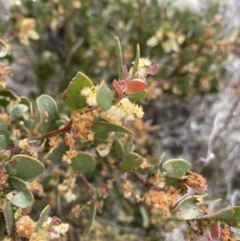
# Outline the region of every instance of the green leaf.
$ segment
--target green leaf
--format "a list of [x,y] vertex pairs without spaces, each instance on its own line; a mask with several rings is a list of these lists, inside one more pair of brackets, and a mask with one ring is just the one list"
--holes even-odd
[[5,236],[6,232],[6,226],[3,214],[0,213],[0,239],[1,239]]
[[79,152],[77,156],[71,160],[71,164],[72,168],[76,171],[87,173],[91,172],[95,169],[96,163],[95,158],[90,154],[86,152]]
[[115,139],[113,142],[113,150],[114,156],[118,157],[119,158],[123,157],[124,155],[124,149],[122,145],[119,140]]
[[36,226],[34,230],[34,232],[36,232],[42,227],[43,223],[47,220],[50,210],[51,209],[49,205],[47,205],[42,211],[40,215],[39,219]]
[[127,172],[133,170],[133,169],[138,167],[142,164],[143,160],[143,158],[139,155],[136,153],[130,152],[132,153],[130,153],[125,157],[123,161],[120,165],[120,168],[122,172]]
[[165,185],[168,186],[172,186],[178,189],[181,185],[181,180],[177,179],[178,178],[174,178],[167,176],[165,176]]
[[143,90],[143,91],[133,94],[130,96],[129,95],[129,100],[134,103],[135,102],[140,101],[146,98],[146,97],[148,93],[148,92],[147,90]]
[[232,207],[230,206],[226,208],[219,211],[218,212],[207,215],[204,215],[196,219],[208,219],[216,221],[225,221],[229,226],[234,227],[240,227],[240,206],[238,206]]
[[65,143],[66,142],[60,142],[57,147],[53,149],[51,153],[49,153],[48,157],[47,155],[47,159],[51,161],[54,164],[60,164],[62,162],[62,158],[64,154],[69,148]]
[[186,49],[181,53],[179,57],[182,65],[184,66],[185,65],[192,61],[196,58],[196,51],[195,51],[190,48]]
[[110,90],[105,82],[106,81],[102,81],[97,91],[96,96],[97,102],[100,108],[104,111],[106,111],[111,108],[113,100],[114,95],[112,91]]
[[24,104],[19,104],[15,105],[11,108],[9,112],[10,114],[11,120],[15,121],[20,118],[29,110],[28,106],[27,106]]
[[7,143],[6,139],[4,135],[0,135],[0,152],[2,150],[6,150],[7,148]]
[[118,79],[120,80],[122,79],[123,69],[123,59],[121,46],[119,38],[116,36],[114,36],[116,46],[117,50],[118,60]]
[[184,178],[184,177],[186,173],[189,169],[190,166],[188,162],[182,159],[171,159],[173,160],[169,160],[163,163],[162,167],[166,170],[168,176],[175,178],[179,178],[180,179]]
[[6,195],[6,198],[14,205],[21,208],[25,208],[30,206],[33,205],[34,201],[34,199],[32,193],[29,191],[26,183],[20,179],[15,177],[11,177],[8,179],[12,187],[12,191]]
[[85,97],[81,95],[81,90],[85,87],[89,87],[89,88],[93,87],[93,83],[92,82],[87,76],[80,72],[78,72],[75,78],[71,81],[69,85],[63,94],[63,99],[66,104],[73,110],[76,110],[81,109],[87,106],[86,99]]
[[122,132],[128,134],[134,134],[131,131],[122,126],[117,125],[112,123],[104,122],[94,122],[91,127],[91,130],[94,132],[101,132],[105,133],[116,132]]
[[17,101],[19,97],[12,91],[11,90],[1,89],[0,92],[0,106],[6,107],[11,101]]
[[136,55],[133,67],[132,68],[132,73],[131,74],[133,78],[137,70],[139,62],[140,54],[140,48],[138,44],[137,43],[136,54]]
[[9,138],[10,134],[8,130],[8,127],[4,120],[3,121],[0,117],[0,135],[3,135],[5,138],[8,146],[9,140]]
[[125,145],[124,146],[124,150],[125,154],[129,154],[129,153],[134,151],[135,147],[135,146],[131,141],[127,141]]
[[96,214],[96,204],[93,202],[91,202],[90,207],[90,212],[89,216],[88,223],[83,233],[83,237],[85,237],[90,231],[94,223],[95,218]]
[[5,221],[6,229],[9,237],[11,235],[13,227],[14,219],[14,217],[12,205],[9,201],[7,201],[4,206],[3,209],[3,213]]
[[46,95],[42,95],[37,98],[37,103],[40,114],[40,121],[39,132],[42,133],[46,133],[51,131],[55,129],[56,127],[56,122],[58,119],[58,110],[57,105],[55,101],[51,96]]
[[148,228],[150,224],[150,219],[149,214],[146,208],[142,205],[140,205],[139,210],[140,208],[141,217],[142,215],[143,222],[142,226],[145,228]]
[[199,209],[198,205],[196,203],[196,198],[192,196],[190,196],[181,201],[172,212],[171,212],[173,216],[179,220],[189,220],[194,219],[198,217],[200,212]]
[[235,211],[234,211],[233,207],[228,207],[219,211],[208,215],[204,215],[197,218],[199,220],[208,219],[216,221],[221,220],[230,220],[232,216],[233,216]]
[[9,162],[5,165],[5,169],[6,169],[8,175],[11,176],[17,177],[25,181],[30,181],[38,177],[43,172],[45,167],[44,166],[40,161],[32,157],[26,155],[20,154],[13,156]]
[[234,227],[240,227],[240,206],[234,206],[236,207],[232,207],[232,208],[234,212],[234,213],[230,219],[225,219],[226,222],[229,226]]
[[4,41],[0,39],[0,58],[5,57],[7,55],[8,51],[7,45],[3,42]]

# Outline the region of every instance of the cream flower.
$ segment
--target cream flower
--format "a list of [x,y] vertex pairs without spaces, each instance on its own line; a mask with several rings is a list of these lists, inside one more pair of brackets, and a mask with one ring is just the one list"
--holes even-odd
[[96,96],[96,92],[94,88],[93,87],[89,88],[90,87],[84,87],[81,91],[81,96],[82,94],[85,98],[86,96],[86,101],[89,106],[97,106]]
[[120,123],[122,119],[125,119],[127,121],[133,121],[136,117],[138,118],[142,118],[144,113],[141,106],[139,106],[131,102],[130,101],[128,98],[124,98],[116,105],[111,107],[108,111],[104,112],[101,113],[101,118],[102,118],[107,121],[114,123]]

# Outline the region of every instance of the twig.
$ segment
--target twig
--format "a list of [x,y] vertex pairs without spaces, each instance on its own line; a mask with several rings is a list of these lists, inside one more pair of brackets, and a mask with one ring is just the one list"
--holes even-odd
[[91,190],[91,186],[88,181],[83,174],[80,173],[78,176],[80,178],[84,185],[87,191],[87,192],[89,199],[94,199],[93,194]]
[[133,171],[131,171],[130,174],[138,180],[146,187],[149,189],[154,190],[161,191],[164,189],[162,188],[161,188],[148,182],[146,177],[143,175]]
[[49,137],[60,134],[60,133],[65,132],[71,129],[72,124],[72,120],[70,120],[65,126],[61,128],[47,133],[41,136],[37,137],[32,137],[28,139],[32,140],[39,140]]

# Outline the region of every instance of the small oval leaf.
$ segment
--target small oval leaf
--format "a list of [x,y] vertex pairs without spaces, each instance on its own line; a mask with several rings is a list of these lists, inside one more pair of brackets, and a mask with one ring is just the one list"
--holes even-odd
[[72,168],[76,171],[88,173],[93,171],[95,169],[95,165],[96,165],[95,159],[91,154],[84,152],[79,152],[77,156],[71,160],[71,164]]
[[106,111],[110,109],[112,105],[114,95],[112,91],[110,90],[105,82],[106,81],[102,81],[97,91],[96,95],[96,99],[99,106],[103,111]]
[[57,105],[55,101],[51,96],[46,95],[42,95],[37,98],[37,103],[40,114],[40,120],[39,131],[40,133],[44,133],[49,132],[57,128],[56,123],[56,122],[58,119],[58,110]]
[[85,75],[83,73],[79,72],[78,72],[76,76],[70,83],[67,88],[64,92],[63,95],[63,99],[66,104],[73,110],[76,110],[81,109],[87,106],[86,99],[85,97],[81,95],[81,90],[85,87],[89,87],[90,89],[93,85],[92,81]]
[[184,178],[184,177],[186,173],[189,169],[190,168],[190,164],[186,161],[182,159],[171,159],[173,160],[169,160],[163,163],[162,167],[166,170],[168,176],[175,178],[179,178],[180,179]]
[[192,197],[188,197],[181,201],[172,212],[171,212],[174,217],[180,220],[188,220],[193,219],[198,217],[200,212],[199,209],[198,205],[195,203],[196,199],[195,197],[191,196]]
[[12,187],[12,191],[6,195],[6,198],[14,205],[21,208],[25,208],[30,206],[33,205],[34,201],[34,199],[32,193],[29,191],[26,183],[20,179],[15,177],[11,177],[8,179]]
[[113,152],[116,157],[120,158],[124,156],[124,149],[122,145],[119,140],[115,139],[113,143]]
[[143,81],[139,79],[136,79],[131,81],[126,85],[126,89],[127,95],[131,95],[136,93],[144,91],[147,87],[147,86],[146,82]]
[[14,121],[18,119],[24,115],[29,109],[28,106],[27,106],[23,104],[18,104],[16,105],[15,105],[11,108],[9,112],[10,114],[11,119]]
[[120,165],[120,168],[122,172],[127,172],[132,170],[138,167],[142,164],[143,160],[143,158],[141,156],[136,153],[130,152],[132,153],[130,153],[125,157],[123,161]]
[[130,96],[129,95],[129,100],[134,103],[135,102],[140,101],[145,99],[148,93],[148,92],[147,90],[143,90],[143,91],[133,94]]
[[20,154],[12,157],[10,161],[5,165],[5,169],[6,169],[8,175],[11,176],[17,177],[25,181],[30,181],[38,177],[43,172],[45,167],[44,166],[40,161],[32,157],[26,155]]

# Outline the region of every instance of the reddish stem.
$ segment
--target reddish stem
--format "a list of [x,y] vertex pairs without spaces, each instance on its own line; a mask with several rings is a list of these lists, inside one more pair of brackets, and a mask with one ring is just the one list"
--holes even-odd
[[61,128],[47,133],[41,136],[37,137],[31,137],[30,140],[39,140],[49,137],[60,134],[60,133],[65,132],[71,129],[72,124],[72,120],[70,120],[66,125]]
[[145,186],[149,189],[158,191],[162,191],[164,189],[162,188],[161,188],[148,182],[146,177],[143,175],[133,171],[131,171],[130,174],[138,180]]
[[91,190],[91,186],[88,181],[83,174],[80,173],[78,176],[80,178],[84,185],[87,191],[87,192],[89,199],[94,199],[93,196],[93,194]]

